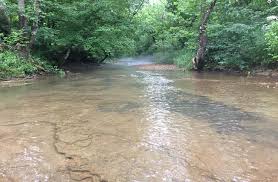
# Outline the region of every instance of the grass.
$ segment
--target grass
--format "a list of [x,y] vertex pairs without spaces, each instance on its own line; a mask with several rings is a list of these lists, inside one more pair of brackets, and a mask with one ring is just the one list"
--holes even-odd
[[184,50],[178,50],[180,51],[174,50],[166,52],[162,52],[156,53],[154,54],[156,63],[161,64],[176,64],[178,67],[188,69],[188,70],[192,68],[192,59],[194,55],[194,52],[190,50],[182,49]]
[[7,50],[0,52],[0,79],[1,79],[21,78],[34,75],[40,73],[44,72],[47,73],[55,73],[62,74],[62,71],[56,67],[52,65],[46,61],[38,57],[30,56],[28,59],[20,57],[16,52],[8,50]]

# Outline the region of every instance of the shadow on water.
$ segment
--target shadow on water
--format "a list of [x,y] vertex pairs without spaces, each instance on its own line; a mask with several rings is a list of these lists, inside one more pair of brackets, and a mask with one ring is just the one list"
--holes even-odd
[[244,134],[250,142],[261,142],[274,147],[278,147],[276,142],[278,139],[278,134],[276,129],[277,125],[274,125],[275,129],[270,128],[257,128],[255,125],[259,123],[267,123],[269,120],[253,112],[247,112],[235,107],[227,105],[221,102],[214,101],[205,96],[191,94],[178,89],[173,86],[173,81],[166,78],[162,75],[158,73],[143,71],[137,71],[135,76],[146,85],[148,95],[146,96],[151,99],[151,102],[157,105],[167,105],[164,109],[170,112],[176,112],[195,119],[199,121],[203,121],[209,123],[209,126],[215,129],[220,134],[232,135],[240,134]]

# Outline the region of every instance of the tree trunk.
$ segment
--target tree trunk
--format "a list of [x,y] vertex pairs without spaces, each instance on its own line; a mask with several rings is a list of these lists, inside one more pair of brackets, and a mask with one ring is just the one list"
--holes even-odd
[[25,0],[18,0],[18,8],[19,24],[20,28],[26,30],[27,26],[27,20],[25,14]]
[[98,61],[99,66],[101,64],[103,64],[103,63],[109,56],[109,54],[106,54],[102,60]]
[[29,48],[31,49],[33,48],[35,43],[36,37],[38,30],[39,26],[39,22],[40,8],[40,0],[34,0],[34,8],[35,16],[36,16],[34,20],[33,24],[31,28],[31,35],[30,39]]
[[145,2],[145,0],[141,0],[138,6],[134,11],[132,15],[133,15],[133,17],[138,14],[138,13],[142,8]]
[[207,35],[206,33],[207,25],[210,15],[214,8],[217,0],[213,0],[210,4],[206,11],[204,13],[201,20],[201,24],[199,30],[199,43],[196,55],[193,59],[192,61],[193,63],[193,69],[196,70],[200,70],[203,68],[205,61],[205,54],[207,43]]
[[10,24],[10,20],[8,16],[6,14],[6,7],[4,3],[2,2],[0,2],[0,32],[3,32],[5,36],[6,35],[9,34],[11,30]]
[[[19,27],[23,32],[23,36],[27,38],[28,37],[27,26],[27,19],[25,13],[25,0],[18,0],[18,11],[19,23]],[[16,46],[16,49],[19,50],[20,54],[23,57],[27,57],[25,58],[29,57],[30,53],[29,50],[29,46],[27,45],[22,45],[18,43]]]
[[64,57],[64,61],[65,63],[68,59],[71,53],[71,48],[68,48],[65,56]]

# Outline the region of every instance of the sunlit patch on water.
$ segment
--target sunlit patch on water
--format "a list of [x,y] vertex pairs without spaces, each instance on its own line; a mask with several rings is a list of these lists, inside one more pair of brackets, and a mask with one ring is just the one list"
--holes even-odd
[[[277,147],[278,147],[277,143],[273,141],[278,140],[278,133],[270,128],[263,130],[258,130],[252,126],[253,123],[266,122],[265,118],[262,117],[255,113],[247,112],[235,107],[226,105],[220,102],[211,101],[208,97],[190,94],[176,88],[172,85],[173,81],[166,78],[162,75],[158,73],[139,71],[137,71],[138,77],[146,86],[146,95],[144,96],[151,100],[150,105],[150,118],[155,118],[153,120],[158,123],[163,123],[163,119],[159,117],[166,118],[170,114],[168,113],[177,112],[198,120],[207,122],[218,132],[222,134],[243,133],[250,136],[250,140],[255,141],[260,137],[264,141],[266,137],[270,139],[269,143]],[[171,121],[167,122],[171,124]]]
[[[187,163],[190,158],[194,157],[193,153],[188,148],[186,153],[178,148],[172,149],[173,142],[181,141],[182,142],[190,143],[190,141],[186,141],[189,133],[191,133],[190,127],[184,128],[183,125],[190,121],[185,120],[183,124],[177,125],[177,119],[174,113],[178,113],[191,118],[198,122],[205,122],[219,134],[231,136],[245,135],[248,139],[250,141],[272,147],[278,147],[277,143],[278,135],[277,131],[271,128],[257,129],[256,124],[258,123],[267,122],[267,119],[255,113],[243,111],[238,108],[224,104],[220,102],[214,101],[205,96],[196,95],[188,93],[174,87],[172,80],[168,79],[162,74],[158,72],[141,71],[137,71],[135,75],[131,75],[145,85],[145,98],[149,100],[149,105],[145,108],[146,116],[146,120],[151,123],[145,138],[144,140],[151,149],[152,150],[159,150],[167,153],[175,159],[177,165],[190,165]],[[247,176],[235,176],[230,180],[235,181],[250,181]],[[214,181],[222,180],[216,177],[209,171],[206,171],[207,175],[206,180],[210,178]],[[167,176],[166,181],[172,180],[174,178]],[[243,156],[237,156],[240,157],[247,157],[248,154],[242,153]],[[237,141],[229,140],[225,142],[235,143]],[[180,158],[176,156],[187,156],[184,158]],[[232,150],[241,150],[239,147]],[[186,173],[187,168],[184,168],[184,173]],[[185,137],[182,139],[178,137]],[[248,164],[252,167],[252,164]]]

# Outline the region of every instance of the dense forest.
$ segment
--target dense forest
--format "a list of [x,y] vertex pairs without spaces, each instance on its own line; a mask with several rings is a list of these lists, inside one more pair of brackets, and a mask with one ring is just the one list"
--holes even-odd
[[236,70],[241,71],[259,69],[276,69],[278,65],[278,0],[231,0],[227,1],[213,0],[167,0],[163,1],[131,0],[83,0],[79,1],[67,0],[0,0],[0,78],[22,77],[42,72],[63,74],[62,66],[74,62],[81,62],[101,64],[108,59],[126,56],[144,55],[154,55],[159,63],[174,63],[181,67],[198,70]]

